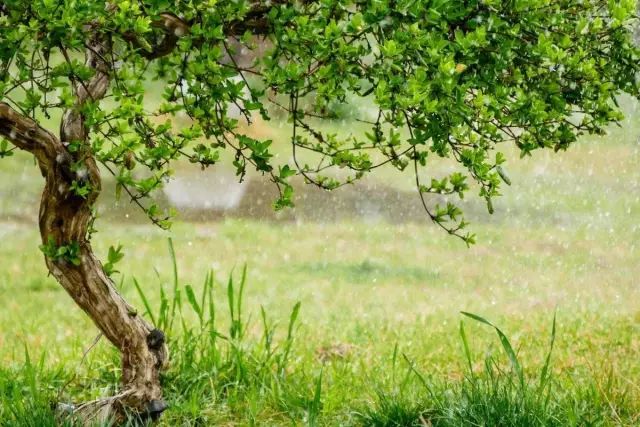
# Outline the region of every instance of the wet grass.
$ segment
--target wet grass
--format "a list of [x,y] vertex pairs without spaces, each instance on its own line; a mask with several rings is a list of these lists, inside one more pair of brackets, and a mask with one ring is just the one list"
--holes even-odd
[[[457,365],[453,375],[442,375],[420,362],[412,345],[395,345],[390,354],[351,357],[349,348],[326,357],[310,358],[299,335],[301,303],[293,305],[284,325],[272,321],[263,307],[253,320],[243,308],[248,272],[245,267],[223,282],[217,281],[213,272],[208,272],[198,290],[180,280],[173,245],[169,240],[170,263],[173,269],[167,288],[161,287],[161,300],[157,310],[136,279],[134,284],[145,313],[155,326],[170,333],[171,368],[162,377],[166,399],[172,404],[160,423],[167,426],[244,425],[301,425],[416,426],[458,426],[462,425],[531,426],[633,425],[640,421],[637,394],[612,371],[578,374],[571,369],[558,369],[555,364],[567,354],[557,355],[557,342],[562,342],[563,335],[554,314],[545,345],[529,346],[539,357],[522,356],[505,332],[484,317],[462,311],[457,332],[450,328],[450,339],[458,342]],[[66,360],[52,361],[44,350],[35,361],[29,349],[24,347],[22,362],[0,370],[0,426],[74,426],[72,420],[60,418],[54,409],[59,402],[70,402],[115,392],[118,380],[118,358],[115,352],[105,348],[97,350],[73,371]],[[487,331],[496,333],[493,340],[489,335],[484,355],[477,355],[477,344],[469,337]],[[368,357],[376,363],[363,363]],[[350,387],[345,387],[345,381],[353,381]]]
[[326,263],[307,263],[295,266],[295,269],[301,273],[310,275],[312,277],[321,278],[330,280],[338,277],[347,282],[357,284],[374,284],[380,281],[401,281],[405,283],[426,283],[424,282],[436,283],[441,276],[438,272],[425,268],[402,266],[391,266],[386,264],[381,260],[374,260],[366,259],[359,263],[348,263],[344,262]]
[[[125,255],[116,278],[123,294],[141,310],[149,306],[148,318],[171,328],[172,366],[163,381],[171,407],[163,419],[164,425],[372,425],[376,426],[475,425],[638,425],[640,421],[640,286],[640,226],[640,156],[637,125],[612,130],[611,139],[584,141],[562,155],[545,154],[508,165],[514,185],[506,189],[493,218],[468,204],[480,244],[470,249],[427,224],[391,215],[384,218],[355,217],[347,221],[308,221],[306,217],[273,223],[244,219],[177,223],[169,234],[125,217],[133,212],[120,206],[103,211],[94,240],[97,252],[104,256],[111,245],[123,244]],[[83,358],[97,331],[46,271],[38,248],[37,209],[41,178],[27,157],[0,161],[0,426],[53,426],[51,402],[80,401],[113,393],[119,385],[118,354],[102,340]],[[499,327],[514,353],[510,356],[494,328],[463,316],[460,311],[476,313]],[[386,170],[378,181],[404,192],[410,190],[408,184]],[[180,291],[182,308],[171,314],[158,312],[161,306],[173,306],[175,288]],[[180,278],[176,284],[166,238],[172,237]],[[557,316],[555,343],[547,366],[554,312]],[[234,295],[234,315],[230,313],[229,295]],[[246,281],[241,281],[243,265],[248,265]],[[460,321],[464,322],[465,340],[460,333]],[[239,308],[240,283],[245,283]],[[298,316],[291,316],[300,301]],[[545,387],[539,385],[544,370]]]

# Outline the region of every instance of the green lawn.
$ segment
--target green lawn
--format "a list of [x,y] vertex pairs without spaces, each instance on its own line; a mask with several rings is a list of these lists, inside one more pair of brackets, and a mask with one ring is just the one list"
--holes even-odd
[[[490,218],[477,200],[466,203],[479,243],[470,249],[426,222],[379,220],[356,217],[348,221],[264,221],[228,218],[217,221],[177,222],[169,234],[138,221],[128,208],[112,208],[106,193],[94,243],[103,256],[110,245],[123,244],[126,256],[118,266],[123,292],[141,311],[144,307],[131,278],[136,277],[157,314],[162,286],[170,295],[173,275],[167,240],[172,236],[180,278],[185,327],[177,319],[170,338],[174,362],[164,381],[171,408],[163,418],[164,425],[543,425],[637,425],[640,421],[640,247],[640,148],[637,128],[631,120],[605,139],[582,141],[565,154],[546,154],[508,164],[513,183],[496,205],[496,214]],[[77,401],[112,393],[117,384],[118,362],[115,353],[103,339],[80,364],[97,331],[53,279],[46,276],[37,230],[37,201],[41,178],[26,156],[0,161],[0,425],[43,425],[51,420],[47,404],[52,400]],[[191,285],[199,296],[209,270],[215,272],[214,297],[218,338],[214,348],[210,326],[202,327],[185,296],[184,286]],[[247,333],[228,344],[227,278],[234,271],[236,291],[244,264],[248,270],[242,310]],[[477,314],[495,323],[508,337],[524,370],[526,385],[521,385],[494,330],[460,314],[461,310]],[[548,350],[554,311],[558,317],[549,384],[537,389]],[[411,190],[408,183],[389,170],[362,185],[384,184],[400,191]],[[272,352],[267,351],[260,307],[275,330]],[[289,341],[286,326],[295,303],[302,304]],[[471,375],[459,330],[463,319],[471,358]]]

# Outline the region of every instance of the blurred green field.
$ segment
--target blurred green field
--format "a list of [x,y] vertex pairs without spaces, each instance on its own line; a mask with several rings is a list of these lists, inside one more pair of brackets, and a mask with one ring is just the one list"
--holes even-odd
[[[260,307],[278,327],[275,338],[283,339],[291,309],[298,300],[302,304],[287,370],[298,393],[273,395],[273,386],[238,385],[233,392],[217,393],[213,381],[207,386],[197,379],[204,373],[170,371],[169,378],[185,375],[198,387],[167,391],[172,406],[164,420],[165,425],[407,425],[400,415],[437,407],[407,360],[445,396],[469,379],[459,331],[460,311],[473,312],[491,320],[507,334],[532,382],[544,364],[554,311],[558,320],[552,367],[558,425],[637,425],[640,421],[640,226],[640,119],[631,105],[629,119],[603,139],[586,138],[566,153],[539,153],[520,162],[510,150],[508,167],[513,183],[496,204],[496,215],[488,216],[478,200],[464,203],[479,243],[470,249],[425,221],[405,220],[392,221],[358,216],[340,222],[307,220],[264,221],[227,215],[221,220],[178,221],[169,233],[143,223],[128,206],[113,207],[107,184],[94,240],[98,253],[105,255],[110,245],[123,244],[126,257],[118,266],[122,292],[142,310],[143,304],[133,285],[133,276],[143,286],[152,308],[160,305],[160,288],[171,288],[172,270],[166,238],[173,237],[181,283],[200,291],[208,270],[216,273],[215,300],[221,312],[217,320],[222,329],[227,327],[225,280],[234,271],[237,278],[245,263],[248,268],[244,314],[248,321],[247,340],[259,343],[262,329]],[[83,353],[97,335],[94,327],[47,273],[38,247],[37,204],[42,180],[31,160],[22,155],[0,161],[0,388],[0,425],[9,425],[17,401],[29,402],[38,393],[73,401],[109,393],[117,384],[118,368],[114,353],[103,339],[80,366]],[[465,323],[475,373],[482,376],[485,360],[497,360],[505,378],[510,378],[508,361],[493,330],[467,319]],[[410,192],[411,181],[388,169],[360,184],[374,189],[379,185]],[[283,159],[287,160],[283,129],[263,123],[252,131],[272,136]],[[31,361],[43,359],[37,375],[29,373],[25,350]],[[178,176],[194,177],[198,172],[179,166]],[[512,425],[487,415],[485,425]],[[321,371],[320,407],[314,403]],[[442,173],[450,166],[434,164],[434,174]],[[187,311],[185,322],[196,322],[196,314]],[[340,201],[339,189],[325,209]],[[386,412],[396,424],[375,417]]]

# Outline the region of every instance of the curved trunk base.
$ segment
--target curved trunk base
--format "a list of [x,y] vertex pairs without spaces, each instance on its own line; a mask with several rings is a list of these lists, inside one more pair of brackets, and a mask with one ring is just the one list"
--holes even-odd
[[[83,404],[73,409],[72,416],[85,425],[94,424],[110,419],[118,423],[131,418],[143,420],[157,419],[167,406],[163,400],[159,373],[167,366],[168,354],[164,333],[147,323],[132,306],[128,304],[105,273],[102,265],[93,253],[87,234],[92,217],[91,207],[100,188],[96,184],[91,199],[83,199],[60,191],[67,183],[63,174],[49,174],[43,195],[40,214],[40,226],[41,236],[44,246],[53,241],[58,247],[74,245],[74,258],[57,257],[45,259],[48,269],[81,309],[87,314],[102,333],[122,353],[122,389],[118,395]],[[94,163],[86,161],[91,177],[96,177],[97,169]]]
[[160,382],[160,372],[167,366],[168,354],[164,333],[145,322],[117,291],[97,260],[94,256],[88,243],[82,243],[81,248],[81,262],[78,267],[65,261],[46,260],[51,272],[74,300],[90,317],[101,331],[122,353],[122,390],[115,396],[102,398],[67,409],[73,419],[83,425],[92,425],[110,422],[118,424],[128,420],[137,420],[144,422],[157,419],[168,406],[163,400]]
[[103,398],[84,403],[78,406],[66,404],[58,404],[57,410],[58,414],[58,420],[61,422],[70,421],[76,425],[88,426],[103,425],[119,425],[125,423],[130,423],[143,425],[158,420],[161,415],[168,407],[164,400],[152,400],[146,403],[147,409],[143,412],[133,412],[130,407],[123,402],[135,395],[135,390],[130,390],[111,397]]
[[78,267],[65,263],[47,261],[50,270],[75,301],[90,317],[99,329],[122,352],[122,389],[116,396],[102,398],[73,407],[65,406],[67,414],[76,422],[82,425],[120,424],[126,421],[138,421],[145,423],[150,420],[156,420],[168,406],[161,397],[160,372],[168,365],[168,352],[163,332],[148,325],[117,291],[103,271],[101,266],[89,251],[87,246],[82,248],[83,263]]

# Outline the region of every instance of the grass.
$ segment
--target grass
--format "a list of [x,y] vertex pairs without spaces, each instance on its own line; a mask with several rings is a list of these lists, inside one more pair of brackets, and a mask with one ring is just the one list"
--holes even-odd
[[[243,308],[247,276],[246,267],[223,284],[216,281],[213,272],[207,274],[199,291],[180,282],[174,247],[169,239],[169,250],[172,269],[171,290],[160,289],[161,300],[157,312],[135,278],[134,285],[147,315],[156,326],[170,332],[172,365],[163,378],[166,397],[173,405],[162,420],[163,425],[297,425],[430,426],[488,425],[497,426],[565,426],[632,424],[638,421],[637,403],[629,393],[630,389],[619,385],[611,374],[603,386],[598,375],[577,377],[554,369],[554,348],[558,338],[556,317],[554,315],[547,349],[538,366],[523,366],[520,355],[504,332],[485,318],[465,311],[460,314],[476,322],[471,327],[488,326],[496,332],[500,351],[475,358],[464,319],[459,324],[461,378],[449,378],[423,372],[416,361],[396,344],[388,361],[383,355],[376,365],[359,364],[343,353],[312,361],[299,351],[298,322],[301,304],[294,305],[280,334],[263,307],[256,322],[246,318]],[[55,402],[96,394],[91,388],[99,387],[100,394],[117,389],[117,353],[107,351],[91,357],[83,369],[70,372],[66,364],[48,365],[45,352],[35,362],[25,346],[23,363],[0,371],[0,415],[4,426],[60,426],[53,409]],[[338,395],[345,399],[344,376],[353,381],[357,378],[367,387],[366,398],[343,401],[339,411],[329,405]],[[225,304],[218,306],[216,295],[221,290]]]
[[[123,244],[126,255],[115,276],[123,294],[156,323],[170,330],[172,366],[164,378],[166,395],[171,404],[162,425],[375,425],[379,426],[436,425],[637,425],[640,421],[640,324],[639,251],[640,129],[635,120],[612,132],[608,140],[583,140],[567,153],[542,155],[508,164],[513,186],[506,189],[493,218],[481,212],[481,203],[467,203],[480,243],[469,250],[430,225],[413,221],[375,221],[356,217],[346,221],[260,221],[244,219],[176,223],[170,234],[126,217],[132,211],[111,207],[105,198],[94,245],[104,259],[111,245]],[[0,161],[0,389],[0,426],[55,426],[50,405],[54,401],[80,401],[112,393],[118,387],[119,355],[102,339],[83,359],[97,332],[45,270],[38,247],[37,206],[42,179],[27,156]],[[389,170],[368,184],[409,190],[411,185]],[[500,328],[503,338],[491,327],[460,312],[475,313]],[[554,312],[557,316],[553,352],[549,350]],[[279,129],[258,129],[277,139]],[[173,252],[167,249],[167,236],[173,239]]]
[[[395,318],[382,311],[340,315],[334,308],[330,317],[321,315],[331,306],[318,300],[315,306],[302,293],[303,306],[287,299],[256,301],[254,283],[261,275],[238,267],[228,280],[220,280],[210,271],[198,287],[177,272],[190,246],[177,243],[164,252],[156,275],[157,291],[150,291],[149,279],[123,281],[123,289],[158,327],[170,331],[172,364],[164,379],[166,397],[172,406],[163,419],[163,425],[366,425],[377,426],[470,425],[632,425],[639,420],[638,367],[636,361],[638,320],[610,313],[566,310],[567,303],[559,303],[557,328],[554,318],[552,334],[545,325],[553,315],[553,307],[518,313],[493,311],[492,316],[509,323],[509,329],[490,328],[487,320],[471,314],[445,313],[454,303],[440,307],[435,314],[408,318],[410,313]],[[48,305],[40,309],[44,331],[71,328],[73,336],[52,347],[51,343],[61,338],[43,335],[35,329],[21,336],[1,335],[15,347],[2,346],[6,367],[0,371],[0,417],[2,425],[55,425],[50,402],[83,400],[113,392],[117,387],[119,367],[117,354],[102,342],[79,364],[93,333],[79,313],[59,314],[54,322]],[[357,293],[363,306],[374,302],[365,297],[367,288],[387,305],[392,293],[364,283],[353,283],[349,306],[356,307],[353,298]],[[64,299],[58,290],[46,288],[29,294],[38,299],[43,292],[50,299]],[[419,294],[419,284],[409,281],[401,288],[405,299],[409,290]],[[488,313],[485,303],[465,305]],[[345,306],[338,288],[334,288],[338,306]],[[413,276],[404,269],[396,269],[397,276]],[[314,270],[303,270],[301,276],[314,276]],[[382,275],[381,281],[403,280]],[[427,292],[439,291],[434,284]],[[327,278],[319,274],[319,284]]]

